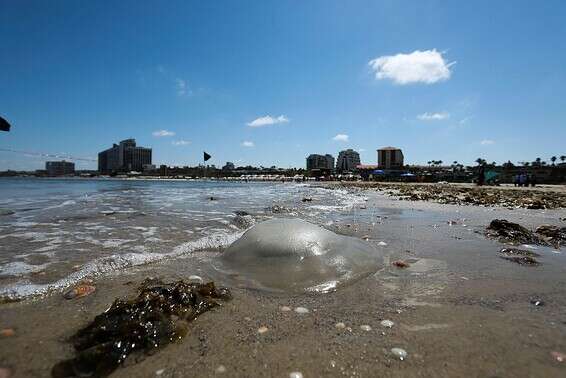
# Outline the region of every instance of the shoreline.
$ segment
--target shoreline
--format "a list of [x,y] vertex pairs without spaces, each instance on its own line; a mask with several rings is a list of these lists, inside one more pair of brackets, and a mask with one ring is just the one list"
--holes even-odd
[[[559,377],[564,375],[566,366],[552,358],[552,352],[566,353],[566,328],[563,317],[566,269],[564,252],[538,247],[542,263],[540,267],[526,267],[497,258],[497,252],[504,244],[484,238],[483,229],[494,218],[505,218],[531,228],[543,223],[565,224],[558,219],[566,216],[565,209],[541,210],[449,205],[423,201],[397,201],[379,192],[366,191],[367,201],[342,214],[328,228],[338,233],[368,239],[383,256],[383,268],[371,276],[334,292],[322,295],[273,293],[231,286],[233,300],[202,315],[189,325],[189,333],[181,342],[172,344],[137,363],[130,361],[113,373],[111,377],[144,376],[178,377],[185,376],[287,376],[297,370],[305,376],[379,376],[392,377],[443,376],[457,377],[498,375],[511,376]],[[65,339],[108,307],[116,297],[134,296],[136,286],[147,276],[157,276],[169,281],[197,274],[222,285],[222,277],[206,268],[219,252],[201,252],[185,257],[131,268],[94,280],[97,292],[80,299],[66,300],[56,293],[45,297],[0,305],[1,328],[12,328],[16,335],[2,338],[0,366],[10,368],[14,377],[50,376],[50,369],[55,363],[72,355],[72,347]],[[401,361],[390,352],[395,347],[407,350],[408,358]],[[308,314],[280,310],[282,306],[308,308]],[[409,262],[409,268],[399,269],[390,263],[399,259]],[[395,322],[392,328],[384,328],[379,322],[386,319]],[[545,303],[541,307],[530,304],[534,297]],[[267,327],[267,333],[258,333],[259,327]],[[452,220],[459,220],[455,225],[447,224]],[[335,327],[342,322],[345,328]]]

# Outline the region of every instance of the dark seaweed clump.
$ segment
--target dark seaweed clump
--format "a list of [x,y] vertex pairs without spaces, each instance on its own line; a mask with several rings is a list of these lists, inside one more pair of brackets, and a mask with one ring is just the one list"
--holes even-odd
[[149,279],[143,282],[139,289],[139,296],[130,300],[116,299],[109,309],[95,317],[94,321],[71,337],[71,341],[76,351],[75,357],[56,364],[52,370],[52,377],[103,377],[109,375],[132,354],[140,356],[154,353],[157,349],[182,338],[188,331],[188,323],[203,313],[219,305],[216,299],[226,300],[232,298],[227,288],[216,288],[213,282],[203,284],[180,281],[166,284],[158,280]]
[[532,232],[521,225],[504,220],[494,219],[485,230],[488,237],[499,239],[499,241],[516,244],[527,244],[531,243],[536,244],[547,244]]

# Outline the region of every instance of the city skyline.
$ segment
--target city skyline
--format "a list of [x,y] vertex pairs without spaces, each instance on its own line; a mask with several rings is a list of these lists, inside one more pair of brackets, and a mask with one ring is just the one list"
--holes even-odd
[[[0,81],[5,89],[0,94],[0,115],[13,124],[10,132],[0,134],[0,149],[40,152],[92,159],[75,161],[77,169],[96,169],[96,155],[114,141],[135,138],[140,145],[152,147],[154,164],[193,166],[200,163],[203,149],[212,154],[211,164],[221,166],[228,160],[237,165],[303,167],[309,154],[333,154],[351,148],[359,152],[362,163],[377,163],[376,149],[390,145],[402,148],[407,163],[424,165],[432,159],[473,165],[478,156],[489,161],[527,161],[565,154],[562,140],[566,140],[566,109],[563,105],[566,89],[565,51],[560,48],[566,28],[560,17],[566,10],[566,4],[553,0],[537,6],[521,0],[510,6],[483,1],[472,4],[440,4],[436,2],[313,2],[306,4],[270,1],[246,5],[173,2],[163,6],[126,1],[112,7],[113,18],[106,17],[110,6],[102,3],[83,4],[67,1],[50,4],[35,1],[6,3],[0,16],[4,53],[0,63]],[[49,158],[0,151],[0,170],[40,170]]]

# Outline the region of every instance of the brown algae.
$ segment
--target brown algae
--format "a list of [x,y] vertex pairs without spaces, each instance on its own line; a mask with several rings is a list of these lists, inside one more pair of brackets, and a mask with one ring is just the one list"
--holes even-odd
[[103,377],[109,375],[131,355],[136,354],[141,356],[153,353],[158,349],[180,339],[188,333],[188,322],[209,310],[221,304],[216,299],[227,300],[231,298],[230,290],[223,288],[216,288],[213,281],[205,284],[180,281],[167,284],[155,279],[147,279],[140,285],[138,297],[130,300],[117,299],[106,311],[95,317],[92,323],[77,332],[70,339],[76,351],[75,357],[58,363],[52,369],[52,377],[67,377],[82,376]]

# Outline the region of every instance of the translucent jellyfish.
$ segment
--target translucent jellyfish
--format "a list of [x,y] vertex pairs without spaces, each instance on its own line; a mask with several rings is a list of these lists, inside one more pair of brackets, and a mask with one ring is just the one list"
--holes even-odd
[[340,235],[311,223],[298,219],[285,219],[279,218],[266,221],[255,225],[223,252],[221,260],[223,269],[230,277],[239,281],[240,285],[281,291],[302,292],[308,291],[327,292],[376,272],[381,264],[382,255],[367,242],[357,238]]

